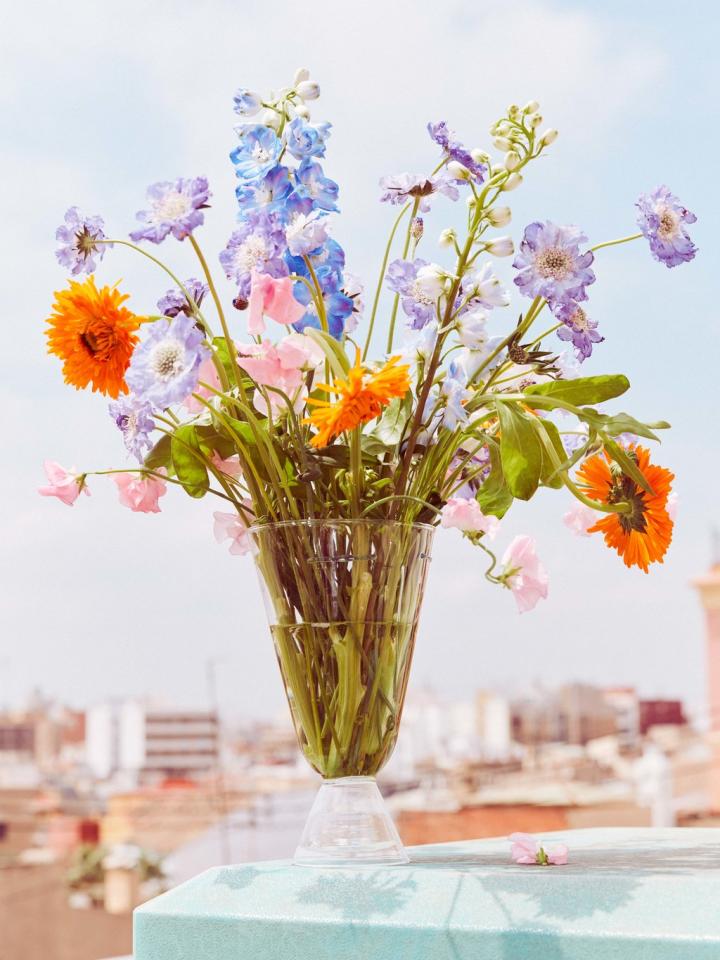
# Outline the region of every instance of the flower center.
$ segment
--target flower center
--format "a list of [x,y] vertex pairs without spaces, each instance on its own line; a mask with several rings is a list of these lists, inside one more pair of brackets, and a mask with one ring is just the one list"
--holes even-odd
[[117,424],[121,431],[133,435],[137,432],[138,419],[136,413],[130,412],[132,413],[121,414],[117,419]]
[[658,218],[659,222],[658,231],[658,235],[663,239],[668,240],[675,236],[678,231],[679,219],[677,213],[666,207],[659,211]]
[[110,359],[116,344],[115,332],[111,326],[100,321],[92,321],[80,334],[80,340],[83,345],[93,360],[103,362]]
[[540,252],[535,258],[535,266],[540,275],[545,278],[551,278],[558,281],[565,279],[571,271],[572,264],[572,260],[569,254],[563,249],[556,247],[551,247]]
[[432,305],[434,301],[427,291],[426,285],[420,280],[417,277],[410,285],[410,294],[413,300],[424,305]]
[[91,234],[88,230],[87,226],[83,226],[82,230],[75,234],[75,245],[78,252],[86,259],[89,255],[97,250],[96,241],[97,235]]
[[250,273],[255,266],[259,263],[265,262],[269,257],[269,250],[266,242],[261,236],[249,236],[238,248],[234,258],[235,265],[241,273]]
[[589,329],[589,320],[584,309],[578,306],[571,316],[570,321],[571,324],[578,332],[587,333]]
[[184,346],[177,340],[164,340],[156,346],[152,352],[150,360],[150,367],[159,379],[167,381],[178,375],[182,371],[184,355]]
[[257,142],[252,149],[252,158],[259,164],[263,164],[268,162],[270,158],[270,153]]
[[190,198],[187,195],[176,190],[171,190],[160,199],[153,206],[154,217],[157,222],[179,220],[189,212],[192,206]]

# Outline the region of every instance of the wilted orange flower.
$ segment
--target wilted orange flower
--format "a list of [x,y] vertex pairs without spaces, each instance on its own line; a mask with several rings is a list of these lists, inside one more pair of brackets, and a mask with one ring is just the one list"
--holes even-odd
[[393,397],[404,397],[410,386],[409,369],[408,365],[398,365],[399,356],[391,357],[379,371],[370,371],[361,364],[358,350],[355,365],[349,370],[347,380],[337,379],[333,385],[319,384],[317,389],[340,395],[337,401],[310,399],[307,403],[317,408],[304,422],[312,424],[319,430],[311,442],[314,447],[324,447],[335,437],[377,417]]
[[92,389],[115,398],[121,393],[129,392],[124,377],[135,346],[139,338],[135,333],[142,319],[123,306],[129,295],[120,293],[116,286],[98,289],[91,275],[83,282],[70,280],[69,288],[55,293],[53,312],[48,321],[48,351],[62,359],[64,380],[79,389],[92,384]]
[[641,446],[630,445],[627,452],[635,461],[653,492],[649,494],[605,455],[598,454],[587,459],[578,470],[577,476],[586,495],[595,500],[608,504],[628,503],[632,511],[623,514],[615,513],[605,515],[592,526],[588,528],[588,532],[602,532],[607,545],[615,549],[628,567],[637,565],[647,574],[649,563],[662,562],[672,538],[673,522],[667,510],[667,502],[674,476],[668,469],[650,463],[649,451]]

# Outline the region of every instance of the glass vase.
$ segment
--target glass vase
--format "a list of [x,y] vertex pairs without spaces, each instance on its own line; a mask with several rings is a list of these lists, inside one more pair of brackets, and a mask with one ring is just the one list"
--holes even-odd
[[430,525],[368,520],[309,520],[257,525],[250,532],[275,649],[298,741],[306,760],[324,778],[294,857],[297,864],[336,865],[407,862],[407,856],[374,779],[390,757],[397,739],[408,681],[434,530]]

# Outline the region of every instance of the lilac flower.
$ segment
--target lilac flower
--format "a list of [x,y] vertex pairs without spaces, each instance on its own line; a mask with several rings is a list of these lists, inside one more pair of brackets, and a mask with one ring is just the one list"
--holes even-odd
[[155,321],[150,327],[149,336],[136,348],[126,375],[127,384],[138,399],[145,401],[157,409],[164,409],[172,404],[184,401],[197,387],[200,364],[211,355],[202,343],[203,336],[192,318],[180,313],[176,318]]
[[471,308],[482,307],[489,309],[496,307],[504,307],[510,304],[510,297],[508,292],[494,273],[492,264],[488,262],[481,267],[474,267],[465,274],[462,281],[462,297],[469,300],[467,306]]
[[287,167],[278,164],[274,167],[260,179],[244,182],[237,186],[235,193],[243,214],[251,210],[262,208],[267,212],[281,210],[286,199],[292,190]]
[[459,317],[457,323],[458,338],[462,345],[472,350],[482,349],[487,342],[488,336],[486,325],[488,318],[487,314],[479,308],[463,312]]
[[505,351],[501,351],[485,366],[491,356],[503,342],[504,338],[499,335],[488,339],[482,344],[474,348],[467,348],[461,351],[458,358],[458,363],[461,364],[469,380],[473,380],[483,367],[483,379],[487,378],[492,371],[506,360]]
[[447,375],[440,387],[439,396],[442,406],[442,425],[450,430],[454,430],[458,423],[466,421],[468,417],[465,405],[472,395],[471,391],[467,389],[468,378],[466,372],[460,364],[453,362],[449,365]]
[[[160,313],[169,317],[175,317],[179,312],[192,316],[194,312],[193,307],[184,293],[180,288],[174,287],[167,291],[163,297],[158,301],[157,306]],[[183,283],[184,288],[193,300],[195,307],[199,307],[209,289],[206,284],[194,278],[190,278]]]
[[105,239],[104,220],[100,216],[85,217],[80,214],[77,207],[70,207],[65,214],[64,223],[56,230],[56,239],[62,244],[56,251],[56,256],[60,264],[74,275],[93,272],[96,267],[95,256],[98,261],[103,258],[107,244],[97,242]]
[[595,275],[590,266],[594,259],[592,251],[580,252],[579,244],[587,242],[587,237],[576,226],[559,226],[548,222],[534,222],[526,227],[519,252],[512,264],[519,272],[514,282],[524,295],[531,297],[540,296],[552,304],[564,299],[587,300],[586,287],[595,281]]
[[301,117],[297,117],[288,125],[286,141],[288,151],[298,160],[311,157],[324,157],[326,147],[325,143],[330,133],[331,123],[324,123],[313,125]]
[[111,417],[121,431],[126,448],[142,463],[144,458],[144,451],[149,451],[153,445],[150,436],[156,425],[152,417],[152,406],[145,400],[131,394],[110,403],[108,408]]
[[236,92],[233,99],[235,113],[241,116],[253,116],[259,111],[262,105],[260,96],[252,91],[245,88],[239,88]]
[[411,200],[419,199],[419,210],[427,213],[430,209],[428,197],[434,193],[439,193],[453,200],[457,200],[459,195],[457,185],[458,181],[452,178],[444,171],[438,175],[430,177],[412,174],[406,172],[382,177],[378,183],[383,191],[379,202],[387,202],[396,205],[402,205]]
[[456,480],[465,480],[462,486],[455,490],[452,497],[459,498],[474,498],[480,486],[485,482],[491,470],[489,446],[482,447],[468,459],[468,451],[460,449],[451,462],[448,474],[453,474],[457,468],[464,464],[461,474]]
[[562,379],[568,380],[578,378],[581,374],[581,370],[580,365],[582,361],[570,348],[565,348],[557,357],[555,364],[559,372]]
[[339,190],[338,184],[330,178],[325,177],[321,165],[307,158],[301,162],[296,171],[296,191],[300,197],[309,197],[319,209],[326,211],[338,211],[337,201]]
[[434,123],[428,123],[427,128],[432,140],[441,146],[449,160],[454,160],[464,166],[471,174],[474,180],[479,183],[483,182],[487,173],[487,165],[475,161],[470,153],[456,137],[454,131],[450,130],[444,120]]
[[665,186],[659,186],[650,194],[641,194],[636,203],[638,214],[637,221],[644,236],[648,239],[653,257],[670,268],[692,260],[698,251],[683,225],[696,222],[696,216],[682,205],[676,196]]
[[313,202],[310,198],[300,198],[296,196],[292,196],[286,205],[285,212],[287,219],[285,226],[285,233],[287,248],[292,257],[306,256],[318,250],[328,239],[328,227],[327,222],[322,211],[315,210]]
[[341,292],[352,301],[352,312],[345,322],[345,333],[352,333],[357,327],[364,310],[364,302],[363,298],[364,290],[364,285],[361,279],[351,272],[346,272],[343,277],[342,290]]
[[230,158],[236,168],[236,175],[241,179],[250,180],[262,177],[266,174],[276,165],[283,147],[282,143],[273,130],[261,124],[253,124],[240,129],[241,143],[230,153]]
[[209,206],[208,201],[210,194],[207,178],[202,177],[197,178],[181,178],[171,182],[160,182],[153,185],[147,190],[147,198],[150,204],[150,210],[138,212],[136,218],[146,225],[142,228],[131,233],[130,238],[135,242],[145,239],[159,244],[171,233],[176,239],[181,240],[191,234],[194,229],[202,224],[204,220],[203,210]]
[[219,258],[227,277],[235,281],[238,285],[241,298],[248,298],[250,291],[250,282],[253,269],[276,277],[287,276],[288,268],[282,258],[282,253],[285,247],[285,235],[282,227],[274,215],[252,210],[237,230],[233,233],[225,249],[220,253]]
[[593,344],[601,342],[605,339],[596,331],[597,323],[591,320],[585,311],[578,303],[568,299],[554,305],[553,310],[556,317],[565,325],[557,331],[558,337],[564,341],[571,341],[576,350],[578,359],[581,362],[590,356],[593,348]]
[[403,311],[411,320],[410,326],[414,329],[420,329],[435,318],[438,303],[445,293],[445,276],[441,268],[420,259],[409,261],[398,259],[389,264],[386,276],[388,286],[400,295]]

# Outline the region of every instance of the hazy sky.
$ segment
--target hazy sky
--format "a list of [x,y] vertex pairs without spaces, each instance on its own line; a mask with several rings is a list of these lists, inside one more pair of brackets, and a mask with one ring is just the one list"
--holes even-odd
[[[49,2],[6,5],[0,39],[2,131],[4,338],[1,355],[0,700],[20,701],[33,685],[78,705],[116,695],[153,693],[181,703],[203,703],[205,658],[222,658],[219,686],[223,705],[237,717],[268,716],[282,708],[282,692],[251,562],[230,556],[212,540],[211,505],[171,491],[159,516],[135,515],[118,505],[114,485],[95,478],[91,495],[71,508],[36,495],[46,457],[83,469],[124,465],[124,450],[101,397],[63,387],[58,360],[46,356],[42,323],[64,275],[54,260],[54,231],[68,205],[104,215],[111,235],[126,236],[149,182],[207,174],[215,197],[199,240],[213,262],[234,225],[232,94],[240,84],[263,90],[290,82],[296,66],[308,65],[323,89],[313,117],[334,122],[325,168],[341,185],[342,215],[335,228],[352,270],[373,283],[392,213],[377,203],[377,180],[385,172],[429,170],[435,155],[424,128],[429,119],[446,118],[470,145],[489,145],[488,126],[510,102],[536,98],[561,137],[512,196],[514,237],[532,218],[581,223],[594,242],[633,232],[635,196],[665,181],[699,216],[693,234],[702,252],[695,262],[668,272],[641,243],[598,253],[591,306],[606,339],[586,366],[587,372],[628,372],[634,388],[622,406],[647,419],[666,418],[675,426],[657,456],[677,473],[681,506],[675,541],[665,565],[648,576],[626,568],[597,538],[578,540],[560,522],[570,496],[550,490],[505,520],[499,547],[518,532],[533,532],[551,577],[550,599],[530,614],[518,616],[511,595],[485,584],[483,556],[449,530],[438,535],[413,679],[454,697],[486,685],[519,690],[538,680],[636,684],[647,695],[681,695],[703,709],[703,637],[699,606],[688,581],[709,563],[709,528],[720,521],[718,500],[718,203],[717,166],[718,13],[712,3],[466,2],[361,3],[142,2],[57,4]],[[137,312],[148,312],[167,287],[162,276],[130,251],[115,248],[97,274],[104,283],[121,279]],[[166,243],[161,250],[183,276],[196,272],[187,244]],[[452,211],[439,205],[427,225],[427,256]]]

